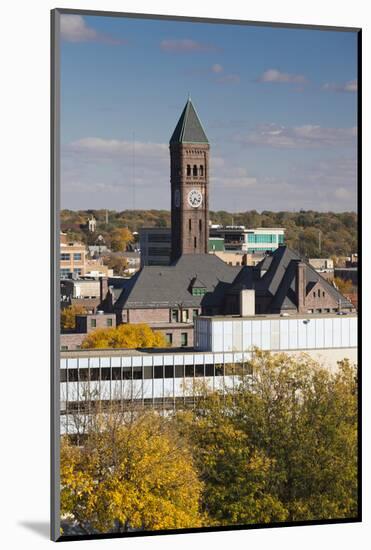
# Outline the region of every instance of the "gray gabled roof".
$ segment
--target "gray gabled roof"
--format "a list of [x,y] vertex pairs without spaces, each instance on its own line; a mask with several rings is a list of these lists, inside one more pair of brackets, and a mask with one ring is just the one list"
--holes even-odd
[[172,135],[169,143],[209,143],[206,135],[195,109],[190,99],[188,99],[180,118]]
[[[225,263],[213,254],[190,254],[182,256],[170,266],[145,266],[135,275],[131,278],[129,283],[123,290],[115,306],[115,310],[142,308],[195,307],[221,307],[227,289],[235,279],[240,267],[233,267]],[[191,290],[191,282],[195,277],[201,281],[207,290],[203,296],[193,296]]]
[[[271,296],[272,300],[269,306],[271,312],[278,311],[282,309],[296,309],[297,305],[296,286],[296,281],[297,263],[301,260],[305,265],[305,271],[306,289],[307,293],[319,280],[323,288],[338,302],[340,299],[343,308],[353,308],[351,302],[344,297],[336,288],[325,279],[309,264],[303,260],[297,253],[285,246],[280,246],[270,255],[266,257],[258,264],[256,268],[250,268],[246,267],[242,269],[234,281],[233,288],[245,284],[246,288],[254,288],[257,294]],[[252,276],[251,271],[255,269],[256,277]],[[264,274],[259,277],[259,272]]]

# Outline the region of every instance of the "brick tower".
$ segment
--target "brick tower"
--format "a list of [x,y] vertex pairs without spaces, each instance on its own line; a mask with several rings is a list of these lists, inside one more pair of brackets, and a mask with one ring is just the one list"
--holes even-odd
[[175,260],[183,254],[199,254],[208,253],[209,219],[208,205],[209,173],[209,142],[193,105],[189,98],[183,111],[170,140],[171,176],[171,261]]

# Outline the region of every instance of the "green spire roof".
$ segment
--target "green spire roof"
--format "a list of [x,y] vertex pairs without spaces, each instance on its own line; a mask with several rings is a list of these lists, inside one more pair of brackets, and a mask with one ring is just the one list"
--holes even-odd
[[170,140],[170,143],[209,143],[200,121],[190,98],[189,98],[186,104]]

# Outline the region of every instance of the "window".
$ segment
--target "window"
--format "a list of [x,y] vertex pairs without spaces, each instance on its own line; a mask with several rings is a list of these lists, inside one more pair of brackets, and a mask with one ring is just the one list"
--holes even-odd
[[183,378],[184,376],[184,369],[183,365],[175,365],[175,377],[178,378]]
[[214,376],[214,365],[212,364],[205,364],[205,376]]
[[197,248],[197,239],[198,238],[194,237],[194,248]]
[[203,166],[201,165],[200,165],[199,170],[199,174],[202,178],[204,174]]
[[199,223],[199,230],[201,233],[202,229],[202,221],[200,218]]
[[195,164],[193,167],[193,176],[197,176],[198,172],[197,167]]
[[191,176],[191,167],[188,163],[187,168],[187,176]]
[[198,311],[199,310],[195,309],[193,311],[193,320],[195,320],[198,316]]
[[112,367],[112,380],[120,380],[121,378],[121,367]]
[[188,334],[186,333],[181,333],[181,346],[183,347],[188,345]]
[[153,370],[151,366],[144,366],[143,369],[143,378],[146,379],[151,379],[153,376]]
[[193,377],[194,375],[194,365],[186,365],[185,368],[185,377]]
[[191,231],[192,227],[192,221],[193,220],[189,219],[189,231]]
[[153,243],[161,242],[164,243],[170,243],[171,241],[171,237],[170,230],[169,232],[148,234],[148,242]]
[[189,320],[189,311],[188,309],[184,309],[183,311],[182,309],[182,321],[183,323],[187,323]]
[[62,278],[67,277],[68,277],[68,276],[70,272],[70,270],[68,269],[61,269],[60,271],[60,275]]
[[171,318],[172,322],[178,322],[178,309],[172,309],[171,312]]
[[166,342],[170,345],[172,345],[173,340],[173,336],[172,333],[166,333],[165,338],[166,338]]
[[195,375],[196,377],[200,377],[204,376],[204,365],[195,365]]
[[112,327],[113,324],[113,320],[111,318],[107,318],[106,322],[107,326]]
[[81,269],[79,268],[74,268],[73,272],[78,275],[81,275]]
[[82,254],[80,253],[74,253],[73,256],[74,261],[81,261],[82,257]]
[[160,366],[154,366],[154,378],[156,379],[163,378],[163,367],[162,365]]
[[90,326],[93,328],[97,327],[96,326],[96,319],[91,319],[90,322]]
[[192,295],[195,296],[201,296],[205,294],[206,294],[206,288],[192,288]]
[[69,261],[70,259],[70,254],[68,253],[61,253],[61,260],[64,261]]
[[166,365],[165,368],[165,378],[173,378],[174,376],[174,366],[172,365]]
[[68,350],[68,346],[66,345],[62,345],[61,347],[61,351],[67,351]]
[[323,290],[322,295],[322,297],[325,297],[325,292]]
[[320,292],[321,292],[319,288],[317,292],[318,297],[320,297]]

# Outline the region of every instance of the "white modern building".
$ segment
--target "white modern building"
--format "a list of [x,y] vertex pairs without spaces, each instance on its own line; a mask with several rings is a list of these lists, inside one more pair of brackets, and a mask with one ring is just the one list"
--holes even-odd
[[294,355],[298,355],[304,352],[330,369],[336,368],[337,362],[346,358],[357,364],[357,314],[350,313],[342,315],[294,315],[289,317],[277,315],[236,317],[199,317],[195,323],[195,347],[191,351],[181,350],[85,350],[62,352],[60,370],[61,392],[61,433],[74,431],[71,418],[78,411],[86,411],[93,401],[135,402],[145,406],[167,409],[171,409],[191,401],[196,381],[204,381],[210,388],[221,390],[234,387],[239,381],[241,374],[251,374],[249,363],[255,348]]
[[211,225],[209,232],[211,238],[215,238],[219,237],[224,239],[224,247],[226,251],[231,250],[237,251],[238,250],[248,253],[254,253],[267,251],[272,252],[277,249],[279,245],[284,243],[285,228],[258,228],[250,229],[243,226],[229,226]]

